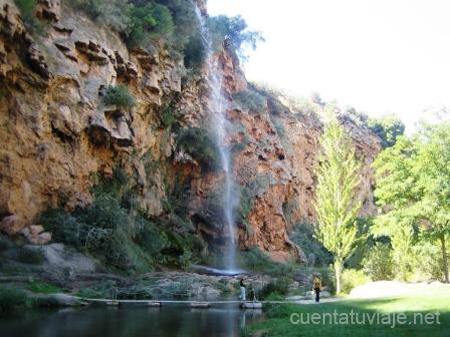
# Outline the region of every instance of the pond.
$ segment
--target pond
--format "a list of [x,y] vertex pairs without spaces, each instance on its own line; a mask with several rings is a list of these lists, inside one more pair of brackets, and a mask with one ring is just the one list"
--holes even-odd
[[33,336],[46,337],[57,337],[61,336],[68,337],[107,337],[173,337],[177,336],[184,337],[206,336],[231,337],[240,335],[241,329],[258,320],[262,319],[262,312],[258,310],[242,310],[234,306],[222,307],[218,308],[198,309],[175,307],[149,308],[140,307],[130,308],[104,307],[81,309],[68,309],[34,314],[24,317],[0,321],[0,336],[5,337]]

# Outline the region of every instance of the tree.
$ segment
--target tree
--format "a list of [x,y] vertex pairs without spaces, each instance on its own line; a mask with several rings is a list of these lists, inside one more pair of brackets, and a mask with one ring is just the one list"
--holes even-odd
[[411,252],[414,242],[415,232],[413,227],[417,219],[414,218],[414,212],[408,207],[413,203],[417,202],[421,193],[417,183],[417,178],[415,174],[415,159],[418,151],[417,142],[405,137],[399,137],[395,145],[381,152],[372,166],[376,169],[376,174],[377,182],[375,192],[375,196],[377,200],[377,205],[380,207],[381,213],[375,220],[375,224],[370,230],[375,237],[388,236],[391,240],[393,251],[393,258],[397,278],[403,280],[407,280],[412,270]]
[[341,290],[341,277],[344,264],[353,253],[359,240],[356,219],[357,214],[361,206],[361,202],[355,199],[355,192],[359,185],[358,172],[360,165],[355,157],[352,141],[340,126],[334,114],[334,110],[329,107],[326,112],[330,119],[326,125],[321,141],[322,147],[322,153],[319,160],[321,164],[317,170],[318,182],[316,194],[315,207],[317,214],[317,224],[315,228],[316,237],[334,257],[334,265],[336,281],[336,289],[339,294]]
[[395,144],[398,137],[403,135],[405,130],[405,126],[403,122],[395,115],[388,115],[380,118],[370,119],[369,118],[368,125],[381,139],[381,143],[383,148],[387,148],[392,146]]
[[250,45],[254,50],[256,47],[258,42],[265,40],[260,33],[255,31],[249,31],[247,24],[241,16],[229,17],[224,15],[220,15],[215,17],[211,17],[209,21],[209,25],[212,36],[213,47],[217,49],[221,46],[223,46],[227,49],[236,53],[241,57],[246,58],[241,48],[245,45]]
[[417,170],[416,174],[419,178],[418,183],[422,191],[421,199],[416,206],[417,217],[424,221],[422,228],[426,238],[433,240],[438,239],[441,246],[442,259],[444,276],[446,283],[449,283],[449,273],[446,240],[446,236],[450,234],[450,122],[445,124],[425,127],[425,131],[423,134],[423,141],[420,147],[417,163]]
[[[378,205],[382,207],[383,213],[377,220],[378,225],[375,229],[380,235],[388,235],[393,239],[394,259],[400,269],[411,264],[407,259],[409,250],[412,246],[412,237],[413,231],[421,231],[423,235],[421,237],[432,242],[439,241],[442,257],[442,269],[445,281],[449,283],[448,267],[447,238],[450,233],[450,123],[445,123],[441,125],[424,126],[422,132],[411,139],[404,137],[399,138],[394,146],[382,152],[374,163],[377,179],[377,186],[375,192]],[[398,248],[394,246],[394,242],[398,242]]]

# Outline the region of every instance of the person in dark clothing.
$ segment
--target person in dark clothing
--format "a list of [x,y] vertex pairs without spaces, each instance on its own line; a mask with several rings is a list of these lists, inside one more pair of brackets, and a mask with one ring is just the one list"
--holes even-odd
[[314,277],[314,286],[315,298],[315,302],[319,303],[318,302],[320,301],[320,294],[322,286],[322,283],[319,275],[317,273]]

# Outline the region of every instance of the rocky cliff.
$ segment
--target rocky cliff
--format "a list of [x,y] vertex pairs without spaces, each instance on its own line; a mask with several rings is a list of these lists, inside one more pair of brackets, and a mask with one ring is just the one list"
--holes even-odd
[[[91,190],[96,176],[111,176],[117,166],[123,167],[133,186],[140,211],[152,218],[171,218],[166,204],[175,196],[187,207],[186,219],[192,223],[196,233],[213,246],[220,246],[224,241],[218,197],[222,185],[223,173],[205,166],[181,147],[179,133],[190,128],[206,127],[212,109],[208,98],[209,86],[206,70],[199,76],[186,80],[181,75],[182,61],[175,61],[163,46],[152,51],[137,49],[129,50],[119,36],[56,0],[39,0],[35,16],[46,25],[46,34],[39,35],[28,33],[13,0],[0,0],[0,230],[9,234],[24,233],[32,243],[43,244],[51,240],[51,235],[38,226],[40,214],[48,208],[63,207],[69,211],[79,207],[87,207],[92,201]],[[321,123],[317,115],[293,108],[276,97],[262,94],[264,105],[258,109],[246,107],[233,99],[235,94],[246,90],[247,84],[236,57],[225,49],[217,54],[223,71],[224,85],[223,91],[229,102],[228,114],[230,134],[228,143],[234,150],[234,174],[240,186],[241,203],[237,211],[240,248],[245,249],[256,246],[269,253],[276,260],[285,261],[293,256],[305,260],[302,250],[289,240],[288,231],[298,222],[314,222],[315,215],[312,204],[315,188],[314,168],[320,147]],[[374,179],[370,165],[381,148],[379,139],[368,129],[355,125],[351,120],[341,117],[342,123],[355,141],[358,157],[363,161],[362,186],[357,197],[365,202],[360,216],[372,215],[374,211],[372,190]],[[103,99],[106,88],[119,84],[126,84],[137,102],[131,110],[105,105]],[[171,128],[165,120],[168,110],[179,126],[178,130]],[[200,1],[201,12],[206,15],[205,4]],[[181,185],[184,193],[178,192]]]

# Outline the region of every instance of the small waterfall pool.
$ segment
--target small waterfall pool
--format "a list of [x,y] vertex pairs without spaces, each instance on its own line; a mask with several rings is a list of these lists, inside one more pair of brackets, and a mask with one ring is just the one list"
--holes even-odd
[[196,309],[173,307],[151,308],[136,307],[124,308],[99,308],[84,309],[66,309],[58,311],[51,311],[31,314],[27,316],[0,320],[0,335],[4,337],[25,336],[32,337],[36,336],[93,337],[171,337],[175,336],[182,337],[229,337],[240,336],[241,331],[250,324],[262,319],[262,312],[258,310],[242,310],[235,307],[226,307],[203,309]]

